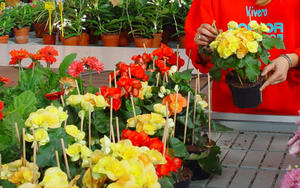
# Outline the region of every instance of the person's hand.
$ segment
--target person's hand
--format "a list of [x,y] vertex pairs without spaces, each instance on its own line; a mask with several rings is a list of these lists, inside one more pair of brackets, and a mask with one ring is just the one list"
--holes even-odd
[[271,74],[267,79],[260,89],[261,91],[270,85],[274,85],[285,81],[287,77],[287,75],[289,68],[289,62],[283,57],[279,57],[275,59],[274,59],[271,64],[267,65],[263,70],[261,76],[267,76],[269,72]]
[[212,25],[208,24],[202,24],[197,30],[197,32],[194,39],[195,43],[199,46],[206,46],[212,41],[215,39],[218,33],[217,31]]

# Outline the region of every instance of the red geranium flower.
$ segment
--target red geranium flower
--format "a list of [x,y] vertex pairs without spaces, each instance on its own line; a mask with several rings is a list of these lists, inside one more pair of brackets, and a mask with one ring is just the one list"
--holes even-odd
[[73,61],[73,62],[68,69],[68,74],[69,74],[73,77],[78,77],[80,73],[84,72],[84,64],[82,62],[78,61]]
[[27,50],[21,48],[20,50],[13,50],[8,53],[11,55],[11,61],[9,63],[10,65],[14,65],[20,63],[21,63],[22,60],[28,57],[28,51],[25,51]]
[[100,73],[100,72],[104,70],[104,66],[102,62],[101,64],[98,59],[95,57],[85,57],[87,58],[82,58],[82,63],[88,66],[89,69],[92,69],[98,72],[99,75]]
[[53,56],[58,56],[58,51],[54,49],[55,48],[51,46],[47,46],[43,48],[40,51],[40,55],[42,56],[43,60],[44,60],[48,63],[52,64],[56,62],[56,58]]
[[56,100],[60,99],[60,98],[64,93],[64,89],[63,87],[62,91],[58,92],[54,92],[46,94],[45,93],[45,97],[49,100]]
[[0,82],[4,83],[5,84],[9,83],[10,81],[10,79],[9,78],[0,76]]

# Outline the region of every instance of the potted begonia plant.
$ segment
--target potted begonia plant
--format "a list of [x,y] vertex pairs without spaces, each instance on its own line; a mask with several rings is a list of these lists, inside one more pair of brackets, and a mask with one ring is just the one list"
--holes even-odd
[[260,89],[265,79],[261,77],[261,65],[262,63],[266,65],[270,63],[269,57],[270,55],[268,51],[269,50],[275,47],[278,49],[284,49],[285,47],[283,41],[279,38],[273,38],[264,33],[269,31],[269,28],[263,23],[259,24],[254,20],[249,23],[249,30],[246,28],[239,28],[237,23],[233,21],[228,23],[228,30],[219,34],[213,42],[209,44],[210,49],[205,48],[200,48],[200,51],[210,55],[212,58],[213,67],[209,70],[211,74],[216,81],[220,81],[223,73],[227,72],[226,81],[231,91],[234,103],[237,107],[244,108],[253,108],[258,106],[262,101],[262,95]]
[[30,26],[32,25],[34,18],[34,14],[33,8],[30,4],[24,3],[20,3],[15,6],[16,7],[10,8],[12,9],[11,14],[11,16],[14,21],[14,31],[15,35],[16,43],[27,43],[28,41]]

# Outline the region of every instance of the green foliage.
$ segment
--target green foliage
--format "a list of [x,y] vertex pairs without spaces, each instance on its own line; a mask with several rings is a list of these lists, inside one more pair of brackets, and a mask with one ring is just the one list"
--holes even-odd
[[179,138],[173,137],[171,137],[169,142],[170,144],[170,149],[171,147],[173,151],[174,149],[174,154],[177,158],[178,157],[184,158],[187,154],[186,148],[183,142],[178,139]]
[[8,35],[11,30],[14,26],[14,21],[10,14],[11,11],[9,10],[5,10],[1,16],[0,14],[0,36]]
[[170,178],[166,177],[163,177],[158,180],[162,188],[173,188],[173,184],[171,183]]
[[221,175],[222,166],[221,165],[220,160],[218,156],[221,153],[220,148],[221,147],[215,146],[214,146],[208,150],[207,153],[207,157],[198,160],[198,164],[201,166],[204,171],[210,174],[216,174]]
[[60,65],[58,70],[60,77],[64,77],[67,76],[67,70],[68,68],[76,58],[77,54],[76,53],[72,53],[72,54],[67,55],[64,59]]
[[33,22],[34,18],[34,13],[33,8],[30,4],[24,3],[20,3],[15,7],[14,7],[10,13],[11,15],[11,17],[14,21],[14,26],[19,29],[26,27],[30,27]]
[[16,188],[17,186],[16,185],[12,183],[7,180],[0,180],[0,185],[6,188]]
[[36,111],[36,109],[37,101],[34,93],[30,91],[25,91],[18,96],[14,98],[13,103],[13,107],[10,107],[11,111],[13,112],[17,112],[22,115],[23,115],[24,118],[28,117],[31,112]]

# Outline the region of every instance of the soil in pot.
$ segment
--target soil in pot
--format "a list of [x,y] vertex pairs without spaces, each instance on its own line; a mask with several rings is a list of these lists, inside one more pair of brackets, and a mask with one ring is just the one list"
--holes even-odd
[[151,39],[147,38],[134,38],[135,46],[138,47],[144,47],[144,43],[146,48],[151,48],[152,46],[152,40],[154,39],[150,38]]
[[0,36],[0,43],[4,44],[3,43],[5,44],[8,43],[9,35],[3,35],[5,36]]
[[129,45],[129,36],[128,31],[121,31],[120,33],[119,42],[119,46],[120,46],[124,47]]
[[260,105],[262,101],[262,92],[260,91],[260,87],[262,86],[264,82],[264,78],[260,77],[256,83],[245,83],[241,84],[238,78],[233,76],[227,75],[226,80],[226,82],[230,89],[232,96],[233,102],[237,107],[242,108],[254,108]]
[[56,35],[54,32],[52,35],[46,34],[43,35],[43,44],[50,45],[55,45],[56,43]]
[[81,37],[78,36],[72,36],[74,37],[64,38],[60,39],[62,40],[62,44],[65,45],[73,46],[77,46],[79,42],[79,38]]
[[185,36],[179,36],[179,42],[181,47],[184,48],[185,48]]
[[160,48],[161,44],[162,36],[164,34],[160,33],[157,33],[153,35],[152,48]]
[[42,38],[44,33],[47,33],[48,29],[48,27],[46,27],[46,23],[35,23],[34,26],[35,33],[37,38]]
[[22,28],[20,29],[14,28],[15,37],[16,41],[16,43],[21,44],[27,43],[28,42],[29,34],[29,29],[31,28],[27,27],[26,28]]
[[179,181],[174,184],[174,188],[189,188],[189,186],[191,182],[192,175],[192,171],[188,168],[184,167],[182,171],[181,169],[179,172],[180,173],[179,176]]
[[119,45],[119,37],[120,37],[119,33],[114,33],[112,34],[102,34],[101,36],[102,42],[104,46],[113,46],[115,47]]
[[89,44],[89,34],[87,33],[83,33],[80,35],[79,42],[79,46],[88,46]]

